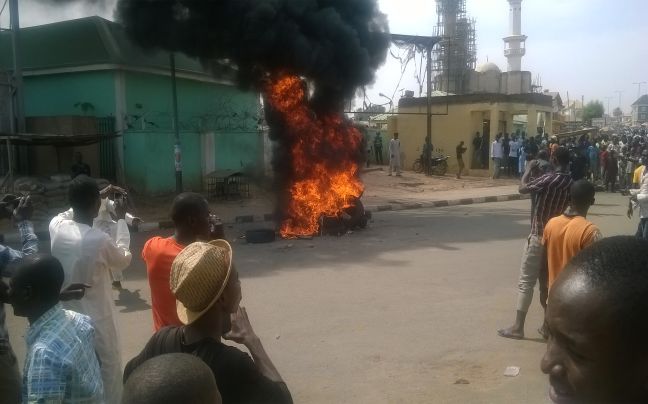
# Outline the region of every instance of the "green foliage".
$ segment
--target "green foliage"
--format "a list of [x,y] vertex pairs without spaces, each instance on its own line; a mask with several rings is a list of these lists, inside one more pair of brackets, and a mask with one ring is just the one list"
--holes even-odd
[[598,100],[594,100],[586,104],[583,111],[583,121],[584,121],[590,124],[593,118],[599,118],[603,117],[605,109],[602,102]]

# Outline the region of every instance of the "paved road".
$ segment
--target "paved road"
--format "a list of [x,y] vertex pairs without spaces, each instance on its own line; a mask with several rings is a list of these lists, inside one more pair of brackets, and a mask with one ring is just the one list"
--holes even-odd
[[[512,341],[497,337],[495,330],[513,320],[517,277],[522,245],[529,230],[529,200],[438,209],[379,213],[368,230],[343,237],[280,242],[258,246],[235,242],[235,259],[241,275],[244,296],[243,303],[247,308],[254,326],[299,403],[522,403],[546,403],[546,379],[538,369],[545,346],[535,331],[541,320],[541,309],[535,300],[527,325],[528,340]],[[116,296],[120,322],[124,361],[133,356],[141,349],[151,333],[148,288],[143,264],[138,257],[129,270],[124,292]],[[634,233],[635,222],[625,218],[625,197],[601,194],[591,216],[606,235]],[[22,359],[24,353],[23,335],[25,322],[10,315],[8,319],[15,349]],[[520,376],[506,379],[502,372],[509,365],[522,367]],[[134,236],[133,251],[139,251],[147,234]],[[236,239],[242,228],[228,229],[229,239]],[[470,384],[454,384],[459,379],[466,379]]]

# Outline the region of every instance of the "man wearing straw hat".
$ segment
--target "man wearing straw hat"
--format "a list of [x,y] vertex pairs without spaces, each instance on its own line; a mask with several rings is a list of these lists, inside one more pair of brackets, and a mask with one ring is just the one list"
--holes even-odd
[[[231,403],[292,403],[290,392],[265,350],[260,340],[253,330],[245,309],[239,306],[242,296],[238,274],[232,263],[232,248],[225,240],[215,240],[208,243],[200,242],[192,243],[179,253],[173,263],[170,281],[170,287],[177,300],[177,314],[183,326],[166,327],[155,333],[141,353],[127,364],[124,373],[124,383],[136,368],[150,358],[169,353],[187,353],[195,355],[206,363],[214,374],[224,404]],[[244,345],[253,357],[235,348],[222,343],[223,338]]]

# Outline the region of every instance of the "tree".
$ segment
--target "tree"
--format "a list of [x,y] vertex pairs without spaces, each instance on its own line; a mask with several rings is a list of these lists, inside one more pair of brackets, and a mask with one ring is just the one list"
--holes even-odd
[[613,110],[613,116],[617,118],[622,117],[623,115],[623,110],[622,112],[621,108],[618,107]]
[[602,102],[598,100],[594,100],[586,104],[583,111],[583,121],[591,124],[592,119],[599,118],[603,117],[605,109]]

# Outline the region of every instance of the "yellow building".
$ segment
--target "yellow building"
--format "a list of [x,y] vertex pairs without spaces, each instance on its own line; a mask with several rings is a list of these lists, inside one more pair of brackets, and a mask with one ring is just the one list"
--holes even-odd
[[[432,141],[434,150],[450,156],[449,162],[450,172],[456,171],[457,165],[455,150],[461,140],[469,150],[464,155],[464,161],[467,169],[473,167],[474,152],[473,141],[476,132],[480,132],[489,150],[490,144],[498,133],[515,133],[514,118],[523,115],[526,121],[525,133],[534,135],[541,131],[552,134],[552,96],[535,93],[526,94],[479,94],[451,95],[440,97],[432,97]],[[399,102],[399,112],[390,119],[388,127],[390,133],[398,132],[401,140],[401,165],[406,170],[410,170],[415,160],[420,157],[427,133],[427,98],[412,98],[402,98]],[[471,175],[487,175],[487,170],[473,169]],[[489,170],[491,161],[489,157]]]

